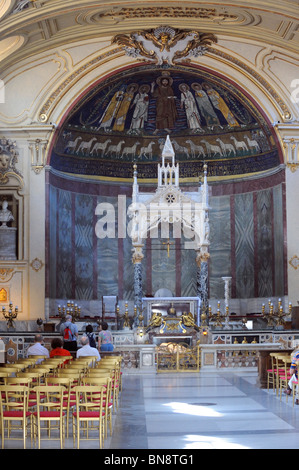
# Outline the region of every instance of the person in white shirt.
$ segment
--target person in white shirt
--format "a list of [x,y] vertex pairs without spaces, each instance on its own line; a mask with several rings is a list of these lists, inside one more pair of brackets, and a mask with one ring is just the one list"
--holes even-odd
[[[41,344],[43,341],[42,335],[38,334],[36,334],[35,337],[34,342],[35,340],[34,344],[27,349],[27,357],[31,356],[29,355],[34,355],[39,356],[43,355],[49,358],[49,352],[47,348],[46,348]],[[38,364],[42,362],[43,359],[38,359],[36,363]]]
[[81,357],[92,356],[96,356],[97,359],[95,360],[100,361],[101,359],[101,357],[98,350],[95,348],[90,346],[88,336],[84,335],[85,336],[82,336],[80,342],[81,340],[82,347],[77,350],[76,355],[77,358]]

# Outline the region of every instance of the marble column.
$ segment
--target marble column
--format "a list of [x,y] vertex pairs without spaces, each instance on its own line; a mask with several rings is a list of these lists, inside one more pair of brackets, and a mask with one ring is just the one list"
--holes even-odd
[[205,315],[206,322],[208,319],[208,260],[210,255],[206,249],[202,249],[197,252],[196,262],[197,264],[197,295],[201,300],[201,316]]
[[133,245],[133,254],[132,259],[134,266],[134,298],[135,310],[137,313],[134,319],[134,324],[137,324],[138,318],[138,312],[142,310],[142,299],[143,295],[142,282],[142,265],[141,263],[144,256],[142,251],[143,245],[139,244],[140,245]]
[[230,277],[222,277],[222,279],[224,282],[225,283],[224,288],[225,307],[225,311],[226,313],[225,318],[225,322],[224,329],[229,329],[229,302],[230,292],[229,294],[230,288],[230,282],[232,278]]

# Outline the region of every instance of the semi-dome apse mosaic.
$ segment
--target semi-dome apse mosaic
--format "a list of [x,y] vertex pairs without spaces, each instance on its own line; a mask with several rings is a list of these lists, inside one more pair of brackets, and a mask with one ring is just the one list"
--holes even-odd
[[124,71],[99,82],[70,111],[59,131],[51,157],[50,163],[53,168],[63,172],[93,178],[124,180],[132,178],[133,162],[138,164],[138,179],[151,180],[157,178],[157,167],[167,135],[169,135],[176,154],[176,161],[180,163],[180,179],[191,180],[201,175],[204,162],[208,164],[208,176],[216,177],[235,176],[265,171],[276,167],[280,164],[279,151],[271,128],[260,111],[243,92],[223,78],[191,67],[165,67],[141,66]]

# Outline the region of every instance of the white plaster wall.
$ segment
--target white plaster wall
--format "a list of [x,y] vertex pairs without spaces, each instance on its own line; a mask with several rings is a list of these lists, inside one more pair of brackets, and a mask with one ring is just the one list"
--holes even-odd
[[[289,300],[294,306],[298,306],[299,296],[299,214],[298,210],[299,192],[299,169],[292,171],[288,168],[286,171],[286,195],[287,205],[286,209],[287,215],[287,241],[288,253],[287,257],[288,275],[288,292]],[[292,266],[297,266],[296,261],[298,256],[298,265],[297,269]],[[290,263],[293,257],[295,258],[291,265]]]
[[[3,79],[5,86],[5,103],[0,103],[0,135],[15,139],[20,152],[19,166],[24,178],[24,252],[22,270],[22,282],[19,276],[10,284],[13,292],[21,284],[22,298],[19,303],[23,306],[22,319],[33,319],[44,317],[45,301],[45,180],[44,168],[38,173],[33,172],[29,145],[37,139],[46,139],[49,148],[55,130],[49,130],[49,122],[53,122],[57,127],[66,112],[85,90],[98,80],[122,68],[136,63],[135,59],[122,55],[115,56],[107,54],[113,49],[106,37],[100,41],[86,41],[85,45],[74,44],[48,52],[46,55],[40,54],[33,58],[27,59],[5,72]],[[240,68],[214,56],[202,56],[194,61],[197,65],[217,72],[229,78],[247,91],[268,115],[270,121],[274,122],[281,119],[281,112],[269,94],[258,81]],[[272,55],[265,70],[263,60],[257,59],[262,50],[254,44],[236,51],[236,44],[232,41],[220,39],[217,47],[242,59],[253,67],[258,65],[258,72],[274,87],[280,82],[279,88],[283,91],[287,106],[293,109],[294,105],[282,84],[283,77],[279,70],[283,68],[283,58],[278,60]],[[292,172],[287,170],[287,219],[288,261],[296,253],[299,258],[298,235],[299,231],[298,204],[299,196],[298,171]],[[295,270],[288,263],[289,283],[289,300],[295,304],[297,300],[299,269]],[[40,115],[44,105],[48,100],[52,100],[46,124],[40,121]],[[40,260],[43,265],[39,271],[35,271],[30,265],[34,259]],[[100,62],[91,64],[92,59],[102,54],[103,58]],[[294,77],[294,69],[289,65],[290,76]]]

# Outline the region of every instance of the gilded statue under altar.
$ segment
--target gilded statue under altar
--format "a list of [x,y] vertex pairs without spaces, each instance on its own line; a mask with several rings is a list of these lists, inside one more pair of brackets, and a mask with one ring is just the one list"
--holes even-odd
[[194,318],[191,312],[183,311],[180,316],[177,316],[175,306],[174,308],[173,303],[167,312],[169,314],[163,316],[161,312],[154,311],[147,327],[146,332],[148,332],[154,328],[160,328],[159,333],[162,334],[173,332],[171,333],[187,333],[187,328],[192,328],[199,332],[199,327],[197,326]]

